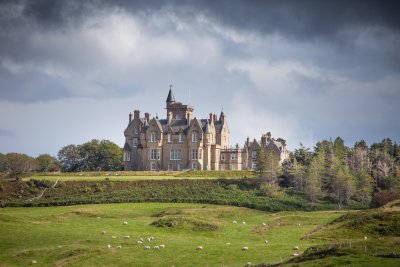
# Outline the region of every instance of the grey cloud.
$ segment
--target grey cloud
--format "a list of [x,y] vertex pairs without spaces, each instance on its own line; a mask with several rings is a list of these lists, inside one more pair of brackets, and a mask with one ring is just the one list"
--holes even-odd
[[10,130],[6,129],[0,128],[0,137],[6,137],[8,138],[13,137],[11,138],[16,137],[15,133]]

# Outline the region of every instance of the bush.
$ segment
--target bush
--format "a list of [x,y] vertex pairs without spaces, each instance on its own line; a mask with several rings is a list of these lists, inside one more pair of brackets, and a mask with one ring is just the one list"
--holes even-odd
[[260,189],[259,190],[261,194],[261,195],[271,197],[279,197],[283,194],[282,193],[280,190],[280,186],[276,184],[266,183],[264,183],[260,185]]

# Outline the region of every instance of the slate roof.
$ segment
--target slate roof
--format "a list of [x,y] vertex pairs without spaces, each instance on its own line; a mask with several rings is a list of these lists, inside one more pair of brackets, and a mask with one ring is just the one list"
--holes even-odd
[[169,94],[168,94],[166,102],[175,102],[175,99],[171,88],[169,91]]
[[[175,119],[171,120],[171,122],[168,126],[168,121],[165,119],[155,119],[156,122],[160,127],[164,133],[168,131],[171,127],[172,132],[174,133],[178,133],[182,131],[186,134],[190,126],[187,122],[187,119]],[[201,120],[196,118],[196,119],[204,132],[210,132],[209,120],[207,119],[201,119]],[[216,129],[216,133],[221,133],[222,128],[223,124],[221,121],[215,121],[214,124]],[[146,132],[148,125],[147,121],[144,120],[144,123],[141,132]]]

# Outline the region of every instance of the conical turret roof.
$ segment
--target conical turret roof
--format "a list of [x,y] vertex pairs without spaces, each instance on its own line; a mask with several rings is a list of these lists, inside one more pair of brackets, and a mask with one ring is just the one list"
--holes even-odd
[[175,102],[175,99],[171,88],[170,88],[168,96],[166,102]]

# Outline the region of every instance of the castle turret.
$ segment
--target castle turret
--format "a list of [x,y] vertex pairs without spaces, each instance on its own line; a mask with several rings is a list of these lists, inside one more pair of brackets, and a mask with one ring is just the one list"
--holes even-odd
[[132,119],[132,113],[130,111],[129,116],[129,123],[131,123]]

